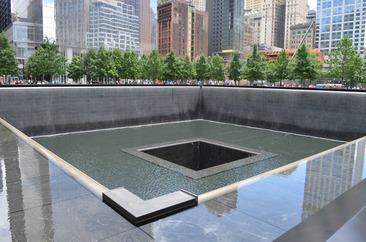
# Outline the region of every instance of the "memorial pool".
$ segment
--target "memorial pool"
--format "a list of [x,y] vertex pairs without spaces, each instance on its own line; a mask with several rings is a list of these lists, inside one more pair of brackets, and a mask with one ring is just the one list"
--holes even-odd
[[[293,134],[229,124],[201,120],[190,121],[121,128],[38,137],[33,138],[38,142],[74,166],[110,189],[124,187],[143,199],[149,199],[183,189],[198,195],[245,179],[293,162],[339,145],[343,142]],[[256,151],[272,154],[265,158],[246,165],[231,168],[228,162],[227,169],[218,173],[199,178],[193,178],[163,166],[151,162],[126,152],[125,150],[148,146],[156,146],[187,140],[203,139]]]

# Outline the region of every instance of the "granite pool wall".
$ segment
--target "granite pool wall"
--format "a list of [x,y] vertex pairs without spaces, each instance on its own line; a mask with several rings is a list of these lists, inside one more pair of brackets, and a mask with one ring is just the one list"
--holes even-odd
[[352,140],[366,135],[366,92],[313,90],[305,89],[260,88],[237,87],[181,86],[81,86],[53,87],[0,87],[0,118],[2,118],[29,136],[107,128],[197,119],[202,119],[271,129],[343,140]]

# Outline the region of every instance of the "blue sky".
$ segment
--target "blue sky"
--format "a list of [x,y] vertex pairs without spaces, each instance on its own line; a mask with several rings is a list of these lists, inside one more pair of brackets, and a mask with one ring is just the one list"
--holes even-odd
[[155,13],[156,15],[157,7],[157,0],[150,0],[150,5],[153,10]]

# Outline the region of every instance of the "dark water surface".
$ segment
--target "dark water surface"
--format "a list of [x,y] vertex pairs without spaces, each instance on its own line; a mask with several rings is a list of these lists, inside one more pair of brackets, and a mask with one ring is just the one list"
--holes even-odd
[[[342,144],[343,143],[319,138],[302,136],[227,124],[199,120],[187,122],[173,123],[87,132],[33,138],[38,142],[80,170],[110,189],[122,186],[145,200],[182,189],[189,191],[195,194],[201,194],[220,187],[225,186],[315,154]],[[125,153],[120,149],[151,145],[185,139],[199,137],[278,154],[277,156],[261,161],[196,180],[152,163]]]

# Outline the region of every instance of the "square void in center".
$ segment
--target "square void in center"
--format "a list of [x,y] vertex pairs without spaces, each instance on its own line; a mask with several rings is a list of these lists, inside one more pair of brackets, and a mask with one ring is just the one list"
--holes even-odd
[[266,159],[275,156],[276,154],[268,152],[256,150],[249,148],[231,144],[210,140],[205,138],[197,137],[198,138],[190,139],[178,140],[174,142],[164,143],[139,147],[122,149],[122,151],[145,160],[195,179],[199,179],[205,177],[246,165]]
[[173,145],[169,146],[150,149],[145,150],[141,151],[150,155],[154,156],[187,168],[197,171],[208,168],[238,160],[250,157],[256,155],[255,153],[251,153],[246,151],[238,150],[214,144],[202,141],[197,141],[186,143]]

